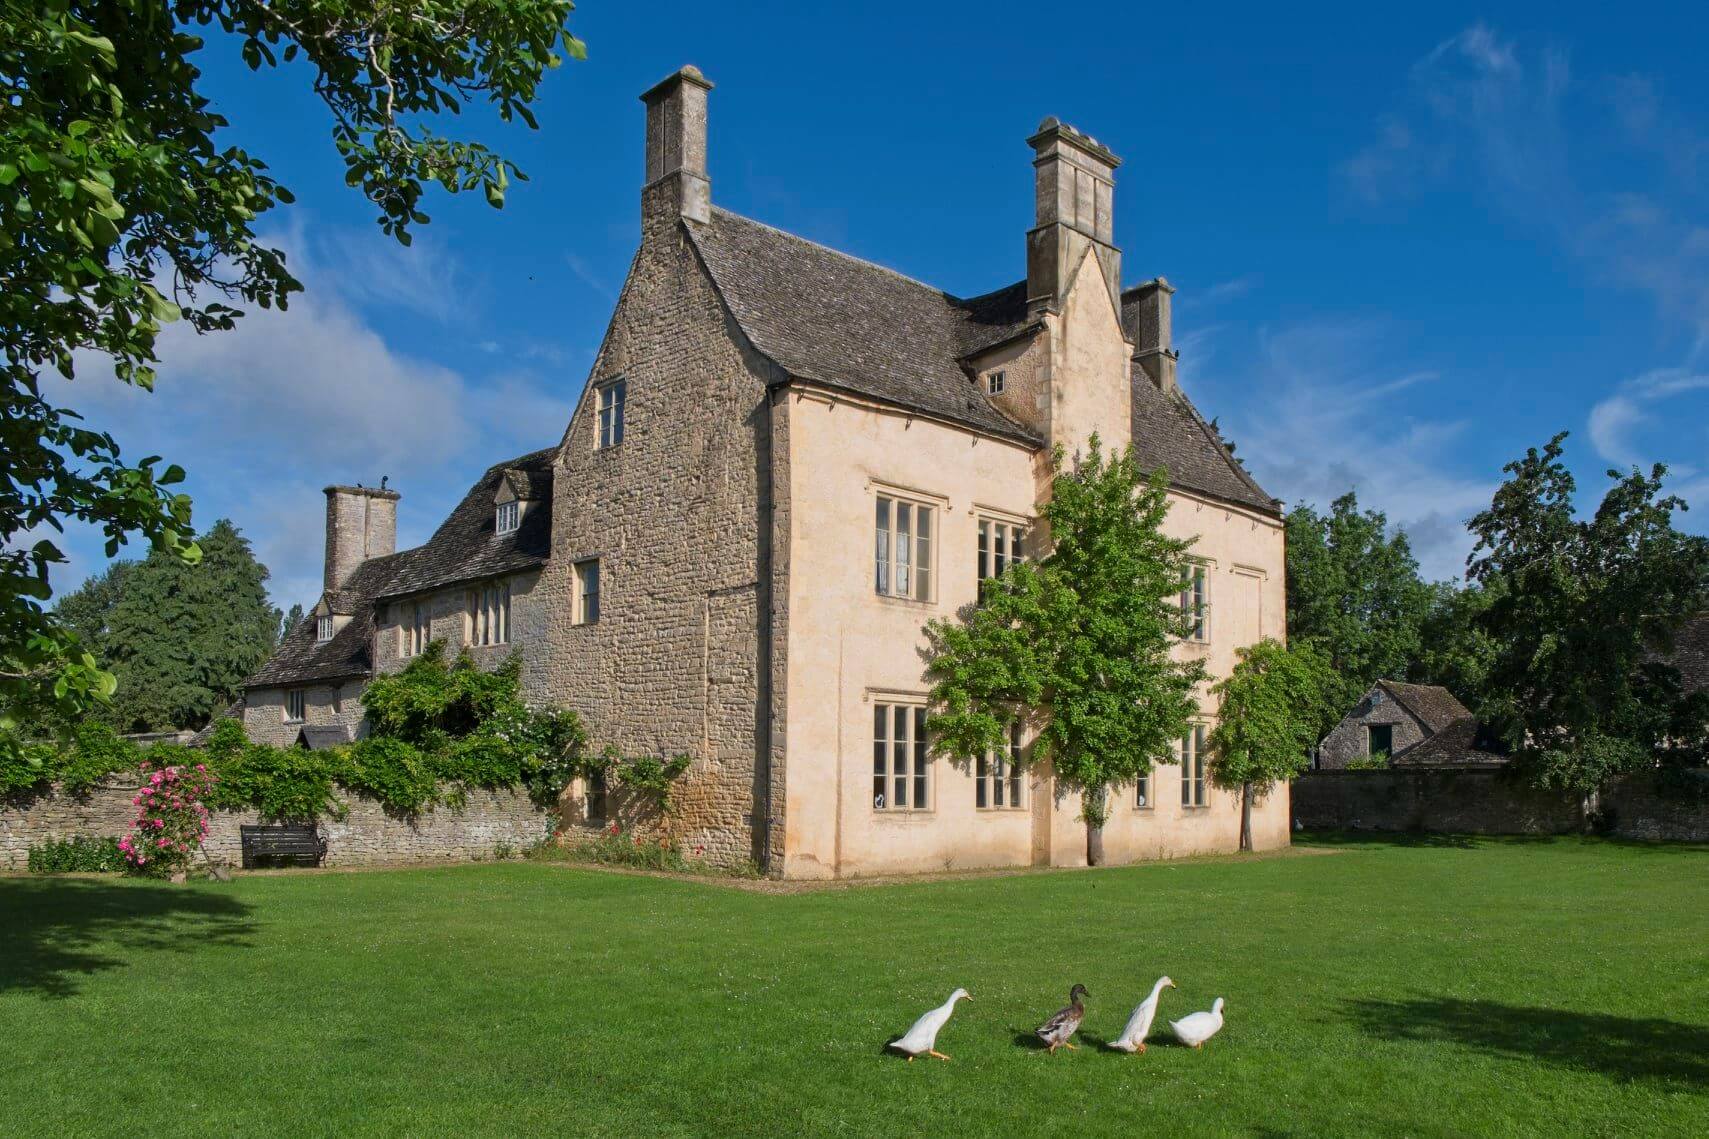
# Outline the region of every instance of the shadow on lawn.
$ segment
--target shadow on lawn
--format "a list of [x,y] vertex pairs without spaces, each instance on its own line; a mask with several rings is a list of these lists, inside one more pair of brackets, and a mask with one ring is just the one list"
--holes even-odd
[[0,879],[0,993],[16,990],[33,991],[49,998],[76,996],[81,978],[126,965],[124,957],[109,951],[187,951],[210,945],[244,945],[254,929],[249,905],[227,895],[186,886],[121,884],[82,879]]
[[1709,1084],[1709,1028],[1656,1018],[1629,1018],[1612,1015],[1514,1006],[1490,1002],[1427,998],[1401,1001],[1361,1000],[1346,1002],[1346,1014],[1368,1034],[1388,1040],[1456,1044],[1502,1058],[1538,1061],[1605,1074],[1623,1080],[1668,1080],[1700,1085]]

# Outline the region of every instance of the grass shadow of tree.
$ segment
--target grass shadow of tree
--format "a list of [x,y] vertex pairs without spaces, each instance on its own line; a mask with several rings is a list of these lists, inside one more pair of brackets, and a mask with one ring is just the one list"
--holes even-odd
[[0,993],[21,990],[56,999],[76,996],[83,978],[126,966],[129,952],[186,952],[212,945],[244,945],[255,928],[249,904],[223,893],[186,886],[133,884],[84,879],[0,879]]
[[1709,1028],[1658,1018],[1631,1018],[1614,1015],[1439,998],[1403,1000],[1358,1000],[1345,1003],[1345,1014],[1369,1035],[1392,1041],[1454,1044],[1500,1058],[1543,1062],[1561,1067],[1597,1072],[1625,1081],[1656,1080],[1699,1086],[1709,1085]]

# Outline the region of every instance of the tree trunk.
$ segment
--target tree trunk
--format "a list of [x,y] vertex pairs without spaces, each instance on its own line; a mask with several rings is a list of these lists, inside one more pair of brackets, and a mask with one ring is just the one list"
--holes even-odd
[[1597,817],[1600,807],[1600,788],[1594,788],[1581,794],[1581,832],[1588,835],[1595,832]]
[[1253,792],[1253,785],[1250,781],[1242,785],[1241,804],[1241,819],[1239,841],[1239,850],[1243,852],[1250,852],[1253,848],[1251,830],[1251,811]]
[[1086,820],[1087,836],[1087,861],[1089,866],[1100,866],[1105,864],[1103,821],[1093,822],[1094,818],[1101,820],[1107,819],[1105,813],[1107,794],[1104,788],[1086,791],[1086,806],[1083,811]]

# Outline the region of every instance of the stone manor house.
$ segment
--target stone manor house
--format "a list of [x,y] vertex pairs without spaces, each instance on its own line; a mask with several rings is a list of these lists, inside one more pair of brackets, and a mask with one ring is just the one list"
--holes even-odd
[[[1084,864],[1079,797],[1024,759],[1029,740],[969,764],[931,757],[925,734],[924,623],[975,602],[980,580],[1037,551],[1032,522],[1050,485],[1052,446],[1078,452],[1093,433],[1169,474],[1171,532],[1197,538],[1182,603],[1203,607],[1194,633],[1177,651],[1226,676],[1241,645],[1285,634],[1281,507],[1235,461],[1177,383],[1169,284],[1161,277],[1125,289],[1111,222],[1117,157],[1091,137],[1048,117],[1030,138],[1037,221],[1013,247],[1025,278],[967,299],[714,207],[706,159],[709,82],[690,66],[647,91],[641,242],[579,404],[557,445],[491,465],[424,546],[395,550],[396,491],[328,487],[324,591],[308,619],[247,683],[241,716],[254,739],[319,744],[361,732],[361,689],[439,637],[489,666],[518,653],[529,699],[577,709],[596,740],[629,754],[692,754],[672,830],[683,846],[726,861],[753,858],[776,876],[814,878],[991,866]],[[1112,863],[1236,847],[1239,800],[1208,785],[1203,740],[1217,709],[1206,691],[1201,723],[1180,742],[1175,762],[1117,793],[1105,843]],[[1287,843],[1288,788],[1281,785],[1254,811],[1254,841],[1261,849]],[[565,795],[566,818],[598,824],[603,798],[574,787]]]

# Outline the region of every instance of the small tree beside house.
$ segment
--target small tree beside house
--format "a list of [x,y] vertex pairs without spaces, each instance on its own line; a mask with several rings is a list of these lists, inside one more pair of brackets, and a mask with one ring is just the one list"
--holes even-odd
[[934,753],[968,761],[1005,746],[1016,722],[1035,733],[1031,762],[1051,764],[1057,778],[1082,792],[1088,863],[1100,865],[1109,787],[1144,776],[1158,761],[1171,762],[1173,744],[1187,731],[1197,708],[1193,690],[1206,677],[1201,662],[1173,660],[1171,653],[1194,619],[1179,604],[1189,542],[1165,536],[1161,527],[1169,507],[1161,474],[1146,479],[1130,452],[1106,458],[1095,435],[1084,458],[1070,471],[1058,452],[1051,498],[1040,513],[1051,551],[1040,561],[1020,561],[986,584],[981,603],[950,620],[929,623],[932,716],[928,723]]
[[1229,676],[1212,689],[1220,698],[1218,724],[1211,734],[1210,774],[1216,786],[1240,791],[1242,809],[1239,850],[1252,850],[1251,813],[1253,802],[1276,782],[1288,780],[1308,768],[1318,725],[1332,709],[1342,682],[1325,655],[1308,643],[1289,647],[1269,638],[1239,650],[1240,659]]

